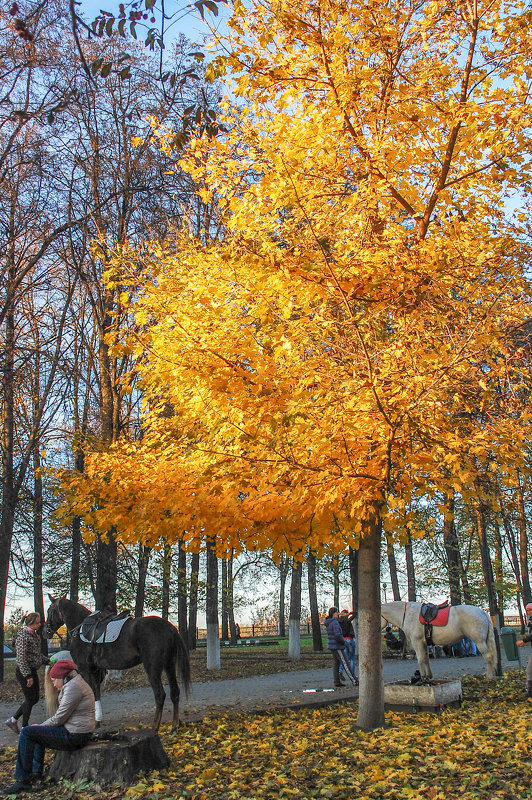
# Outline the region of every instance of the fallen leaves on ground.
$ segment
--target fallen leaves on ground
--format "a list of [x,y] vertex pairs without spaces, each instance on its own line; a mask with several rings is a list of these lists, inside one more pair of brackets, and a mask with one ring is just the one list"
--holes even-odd
[[[522,670],[507,674],[492,685],[481,678],[463,678],[464,701],[461,708],[444,710],[441,714],[386,713],[386,727],[367,734],[356,728],[356,709],[352,703],[337,704],[315,710],[302,709],[263,714],[213,717],[181,727],[177,734],[163,727],[160,737],[171,760],[169,771],[146,775],[127,789],[113,787],[105,792],[88,792],[85,786],[46,784],[44,790],[32,796],[54,800],[97,798],[104,800],[224,800],[262,800],[328,798],[339,800],[365,799],[416,800],[510,800],[532,798],[532,703],[525,701],[522,691],[524,678]],[[13,769],[15,751],[11,749],[0,754],[0,775],[5,786]]]

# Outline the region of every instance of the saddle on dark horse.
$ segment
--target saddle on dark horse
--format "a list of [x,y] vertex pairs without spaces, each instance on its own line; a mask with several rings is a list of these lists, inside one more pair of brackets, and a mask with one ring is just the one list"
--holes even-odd
[[116,641],[126,621],[132,617],[127,610],[116,615],[111,612],[101,611],[96,611],[86,617],[78,628],[79,635],[82,641],[92,644],[101,644]]
[[430,646],[434,644],[432,637],[433,630],[433,626],[442,627],[446,625],[448,621],[450,606],[448,601],[440,604],[422,603],[419,616],[420,623],[424,625],[424,631],[426,643]]

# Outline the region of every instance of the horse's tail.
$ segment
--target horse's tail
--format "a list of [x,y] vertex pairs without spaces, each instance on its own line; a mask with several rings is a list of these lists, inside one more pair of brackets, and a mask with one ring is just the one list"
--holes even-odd
[[58,693],[52,683],[52,681],[49,675],[50,667],[46,665],[44,679],[45,702],[48,714],[50,717],[54,715],[58,707]]
[[173,642],[174,658],[174,662],[178,664],[181,681],[186,694],[189,694],[191,687],[191,672],[189,652],[187,647],[180,633],[175,628],[175,634]]

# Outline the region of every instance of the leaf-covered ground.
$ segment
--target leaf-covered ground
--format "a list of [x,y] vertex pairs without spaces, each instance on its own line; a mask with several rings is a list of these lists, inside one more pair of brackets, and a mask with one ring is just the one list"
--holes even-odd
[[[481,678],[463,678],[464,701],[461,708],[445,710],[441,715],[394,713],[386,714],[387,727],[368,734],[356,729],[356,708],[349,704],[332,706],[316,710],[281,711],[268,715],[244,715],[212,718],[182,727],[176,734],[163,727],[160,736],[172,762],[168,771],[151,774],[126,790],[118,786],[101,793],[86,785],[46,783],[33,797],[54,800],[100,798],[104,800],[208,800],[277,800],[281,798],[332,798],[342,800],[389,798],[393,800],[446,800],[453,797],[462,800],[524,800],[532,797],[532,703],[523,700],[523,670],[512,672],[491,686]],[[11,777],[15,753],[11,748],[0,754],[0,776],[3,786]]]

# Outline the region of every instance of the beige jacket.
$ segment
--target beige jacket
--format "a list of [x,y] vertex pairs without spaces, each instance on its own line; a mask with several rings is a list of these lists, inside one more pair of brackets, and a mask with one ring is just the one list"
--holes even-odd
[[67,680],[59,694],[59,705],[54,715],[45,721],[42,725],[57,726],[62,725],[71,733],[83,733],[92,732],[95,728],[95,700],[93,692],[89,686],[78,673],[74,673],[74,677]]

